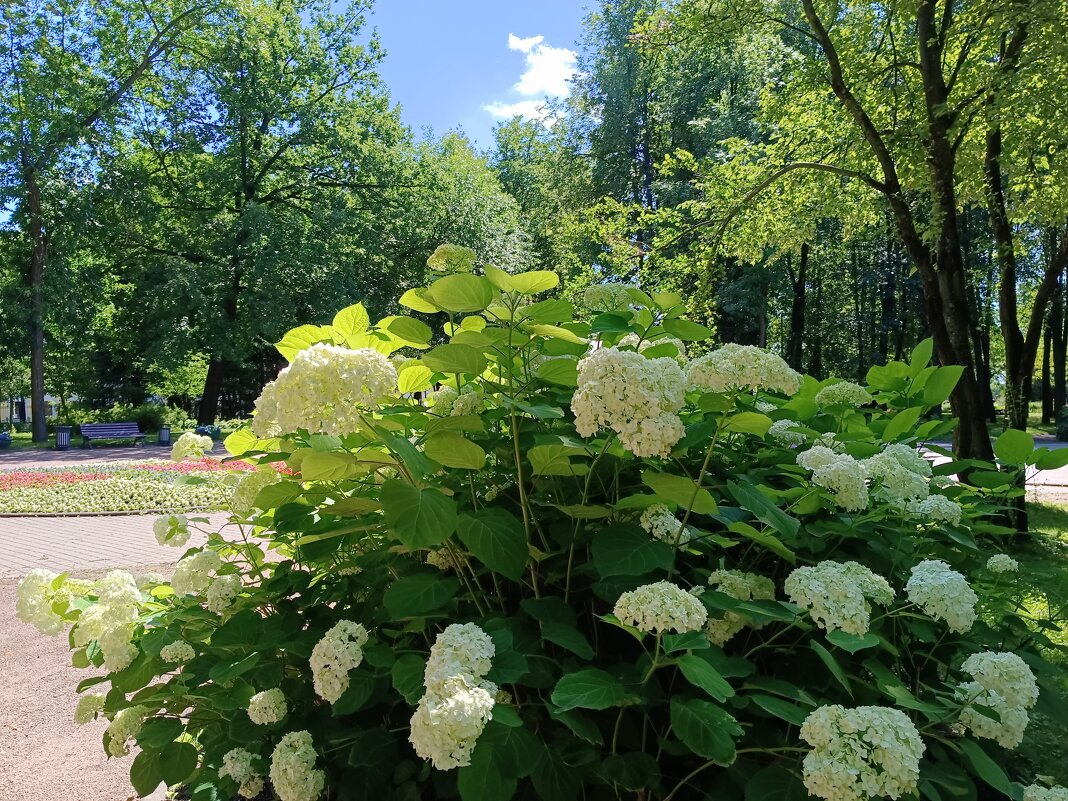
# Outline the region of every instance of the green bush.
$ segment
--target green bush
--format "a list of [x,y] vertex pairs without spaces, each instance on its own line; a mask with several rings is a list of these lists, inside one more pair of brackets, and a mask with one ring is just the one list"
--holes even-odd
[[195,424],[182,409],[160,404],[147,403],[136,405],[117,403],[107,409],[94,409],[71,405],[65,414],[59,415],[51,421],[53,425],[72,425],[77,426],[84,423],[136,422],[142,433],[151,434],[157,433],[162,425],[169,424],[175,431],[190,428]]
[[[508,275],[487,265],[484,275],[456,273],[404,294],[400,303],[442,322],[448,342],[432,346],[433,330],[411,316],[388,317],[372,326],[362,305],[340,311],[331,325],[296,327],[277,346],[291,364],[261,395],[252,425],[226,438],[230,453],[261,464],[235,490],[231,513],[256,539],[212,533],[206,548],[188,551],[169,580],[141,584],[120,570],[94,586],[35,570],[20,586],[20,614],[50,631],[72,625],[73,662],[95,672],[80,685],[79,717],[111,719],[103,744],[116,757],[139,745],[130,775],[139,794],[183,782],[193,800],[256,796],[267,783],[280,800],[456,798],[462,801],[660,799],[859,799],[877,795],[964,799],[994,791],[1019,799],[1010,753],[1034,708],[1056,719],[1058,670],[1041,657],[1046,624],[1021,613],[1029,582],[999,550],[1008,534],[994,515],[1025,467],[1055,467],[1065,460],[1015,431],[997,440],[998,464],[969,464],[969,484],[951,479],[963,467],[950,461],[933,468],[914,445],[948,435],[954,421],[921,421],[926,410],[946,400],[961,370],[930,366],[930,340],[902,362],[871,369],[866,387],[796,375],[774,354],[730,345],[688,362],[685,343],[705,340],[710,331],[683,318],[680,296],[614,287],[593,294],[599,312],[578,317],[567,301],[535,298],[558,284],[552,272]],[[156,535],[180,544],[188,538],[184,520],[163,518]]]

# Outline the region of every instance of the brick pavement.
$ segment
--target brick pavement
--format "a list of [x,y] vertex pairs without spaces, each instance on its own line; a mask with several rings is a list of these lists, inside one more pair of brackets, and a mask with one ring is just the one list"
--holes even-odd
[[[160,446],[153,443],[148,443],[142,446],[95,447],[90,449],[84,449],[76,445],[66,451],[59,451],[52,449],[14,449],[0,450],[0,470],[16,470],[31,469],[35,467],[57,467],[96,463],[117,460],[129,461],[151,459],[169,459],[171,446]],[[211,454],[217,456],[225,456],[225,450],[220,442],[216,442]]]

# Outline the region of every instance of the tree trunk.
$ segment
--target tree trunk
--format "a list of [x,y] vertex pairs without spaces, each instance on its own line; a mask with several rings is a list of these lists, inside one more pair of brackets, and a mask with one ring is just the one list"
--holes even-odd
[[1068,300],[1062,274],[1059,278],[1060,286],[1053,305],[1050,324],[1052,331],[1053,412],[1055,420],[1066,404],[1068,389],[1068,376],[1066,376],[1066,363],[1068,356],[1065,349],[1068,342],[1068,314],[1065,314],[1065,305]]
[[210,425],[214,423],[218,416],[219,400],[222,387],[227,371],[227,364],[222,358],[215,358],[209,364],[202,397],[198,408],[197,421],[198,425]]
[[801,245],[798,270],[794,274],[791,270],[791,279],[793,291],[791,308],[789,336],[787,350],[787,362],[795,370],[802,371],[803,343],[805,331],[806,289],[810,247],[807,242]]
[[44,296],[43,279],[48,247],[48,235],[44,222],[38,172],[24,155],[24,179],[26,195],[26,211],[31,242],[31,250],[28,277],[28,285],[30,297],[30,321],[29,326],[30,350],[32,439],[35,443],[47,441],[47,422],[45,414],[44,357]]
[[1041,417],[1043,425],[1050,425],[1053,413],[1053,395],[1051,383],[1051,359],[1052,331],[1050,326],[1051,320],[1047,320],[1044,330],[1043,341],[1041,391]]

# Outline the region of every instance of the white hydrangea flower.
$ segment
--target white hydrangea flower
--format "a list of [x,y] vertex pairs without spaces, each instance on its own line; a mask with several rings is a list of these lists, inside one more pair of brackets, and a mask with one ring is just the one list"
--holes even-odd
[[856,562],[823,561],[812,567],[799,567],[786,578],[784,589],[792,601],[807,610],[816,624],[829,631],[840,630],[859,636],[866,634],[870,623],[870,600],[885,606],[893,600],[894,592],[885,579]]
[[323,343],[318,343],[297,353],[288,367],[284,368],[275,380],[267,385],[255,403],[256,411],[252,427],[257,436],[269,437],[287,434],[303,429],[313,433],[323,433],[341,436],[353,433],[360,428],[363,410],[378,403],[384,397],[396,390],[397,372],[384,354],[370,348],[354,349]]
[[1025,788],[1023,796],[1023,801],[1068,801],[1068,789],[1062,786],[1056,785],[1049,787],[1044,787],[1035,783]]
[[363,645],[368,641],[368,633],[362,625],[349,620],[341,620],[327,632],[314,647],[310,660],[315,691],[318,695],[332,704],[340,698],[349,686],[349,671],[359,666],[363,659]]
[[439,389],[433,390],[427,393],[426,400],[428,408],[435,414],[442,417],[453,416],[453,408],[459,396],[459,392],[454,388],[447,385],[442,385]]
[[779,408],[775,403],[763,400],[756,400],[755,405],[757,411],[764,414],[768,414],[775,411]]
[[316,801],[322,794],[325,784],[325,771],[315,769],[317,757],[311,734],[307,731],[289,732],[279,741],[272,754],[269,774],[273,788],[281,801]]
[[264,785],[264,777],[256,768],[257,755],[242,748],[236,748],[227,752],[223,758],[223,765],[219,770],[219,777],[229,777],[239,785],[238,794],[244,798],[253,799],[261,793]]
[[489,636],[477,626],[470,624],[451,624],[436,639],[427,662],[424,677],[426,691],[411,720],[410,741],[418,756],[431,761],[436,769],[445,770],[470,765],[470,754],[487,722],[491,719],[497,688],[493,683],[483,680],[489,671],[495,648]]
[[598,312],[606,312],[627,309],[631,304],[631,300],[628,286],[619,284],[594,284],[586,288],[583,295],[583,303],[588,309]]
[[859,407],[870,403],[873,399],[872,395],[863,387],[855,383],[847,381],[840,381],[821,389],[815,396],[815,403],[821,408]]
[[143,724],[144,718],[149,711],[147,707],[138,705],[125,708],[116,712],[106,730],[108,751],[111,756],[119,757],[128,755],[130,741],[137,736]]
[[960,504],[944,496],[935,494],[918,501],[911,502],[908,506],[908,511],[913,515],[927,522],[936,523],[942,523],[954,526],[959,526],[963,515],[963,510]]
[[234,574],[229,574],[217,577],[210,585],[205,594],[206,607],[210,611],[220,615],[225,614],[232,604],[234,600],[241,591],[242,585],[241,576]]
[[904,795],[918,793],[919,765],[925,746],[917,729],[904,712],[891,708],[876,706],[848,708],[837,705],[819,707],[807,717],[801,728],[800,737],[814,748],[806,756],[803,763],[803,777],[806,788],[811,795],[831,801],[867,801],[874,797],[899,798]]
[[906,592],[909,599],[936,620],[945,620],[951,631],[961,633],[970,630],[976,618],[975,608],[978,598],[963,575],[951,569],[947,563],[939,560],[924,560],[912,568],[911,575],[906,585]]
[[289,710],[283,691],[279,688],[273,688],[255,694],[251,698],[248,705],[248,714],[253,723],[260,725],[265,725],[277,722],[283,719]]
[[906,469],[926,477],[931,477],[933,470],[931,461],[924,457],[920,451],[908,445],[901,443],[892,443],[885,446],[882,453],[894,458]]
[[679,338],[669,335],[662,335],[654,339],[645,339],[639,340],[638,334],[630,333],[623,337],[616,346],[621,348],[626,347],[635,348],[640,354],[651,348],[669,344],[675,347],[677,354],[674,358],[682,365],[686,365],[686,346]]
[[40,568],[34,568],[20,580],[17,590],[16,613],[20,620],[33,625],[43,634],[54,636],[63,630],[65,624],[63,618],[52,609],[56,592],[51,586],[59,574]]
[[105,695],[98,693],[88,693],[79,697],[76,707],[74,718],[77,725],[84,725],[95,719],[99,713],[103,710],[105,702]]
[[700,631],[706,626],[708,614],[704,606],[694,595],[666,580],[655,583],[641,586],[620,596],[615,605],[613,612],[620,621],[645,633],[659,634],[671,631],[677,633]]
[[722,392],[733,389],[750,390],[767,390],[789,395],[795,394],[800,388],[802,379],[801,375],[789,367],[781,357],[760,348],[731,343],[690,362],[687,371],[688,382],[692,388],[706,392]]
[[138,648],[132,643],[133,626],[139,615],[142,596],[133,575],[123,570],[114,570],[95,584],[93,590],[99,600],[83,612],[74,627],[74,638],[76,647],[83,647],[93,640],[97,641],[103,654],[105,667],[110,671],[118,671],[128,666],[138,654]]
[[648,359],[636,352],[604,347],[595,350],[578,362],[578,388],[573,396],[572,409],[576,418],[576,429],[581,436],[589,438],[604,427],[614,430],[625,447],[637,456],[666,456],[685,433],[681,419],[675,414],[685,404],[685,384],[683,374],[675,360],[667,358]]
[[205,591],[211,582],[211,574],[218,570],[222,564],[222,560],[218,553],[209,549],[203,549],[181,559],[177,564],[172,575],[171,584],[176,595],[181,596],[192,594],[198,594]]
[[230,504],[231,511],[244,517],[255,509],[255,500],[260,491],[266,487],[281,482],[281,475],[275,470],[264,466],[256,469],[245,472],[238,482],[231,497]]
[[962,664],[962,669],[970,675],[985,689],[997,693],[1009,703],[1029,709],[1035,705],[1039,696],[1039,690],[1033,671],[1022,658],[1011,652],[994,652],[988,651],[972,654]]
[[[775,600],[775,586],[771,579],[757,574],[734,570],[716,570],[709,576],[708,584],[714,589],[738,600]],[[748,626],[754,629],[761,629],[766,623],[753,621],[749,616],[733,611],[726,611],[720,619],[709,617],[705,630],[709,639],[715,645],[722,646],[744,628]]]
[[[1028,711],[1020,706],[1011,704],[998,693],[985,689],[977,681],[961,683],[957,689],[957,697],[968,705],[960,711],[959,724],[970,730],[974,737],[994,740],[1004,748],[1014,749],[1022,742],[1029,719]],[[998,720],[986,715],[977,706],[985,707],[995,712]]]
[[167,583],[167,578],[160,573],[152,571],[142,574],[137,577],[137,586],[142,590],[153,586]]
[[656,539],[672,544],[684,545],[692,539],[691,530],[688,526],[684,527],[674,514],[666,505],[656,504],[645,509],[640,517],[639,523],[641,527]]
[[911,503],[922,501],[929,496],[929,484],[923,474],[914,471],[902,463],[902,459],[893,452],[884,451],[860,462],[872,483],[870,494],[890,504],[894,509],[903,510]]
[[997,573],[1017,572],[1019,568],[1019,562],[1006,554],[996,554],[988,559],[986,563],[986,568],[992,572]]
[[184,432],[172,446],[171,459],[176,462],[180,462],[187,458],[202,458],[206,452],[210,452],[215,444],[210,436],[197,434],[193,432]]
[[153,522],[153,531],[157,541],[161,545],[171,546],[177,548],[184,547],[189,540],[191,535],[185,515],[162,515]]
[[174,664],[180,664],[189,661],[195,657],[195,651],[189,643],[182,640],[177,640],[162,647],[160,653],[160,657],[164,662]]
[[811,482],[815,485],[827,490],[833,494],[836,505],[848,511],[861,511],[868,506],[867,474],[863,464],[847,454],[840,454],[828,447],[817,445],[797,455],[796,461],[803,468],[812,471]]
[[481,393],[472,385],[466,385],[453,402],[450,414],[455,417],[481,414],[484,408],[484,399]]
[[802,445],[806,442],[806,438],[805,434],[797,429],[798,423],[787,419],[781,419],[773,422],[768,430],[767,435],[771,440],[780,445],[786,447],[790,447]]
[[458,567],[454,560],[452,553],[446,548],[427,551],[425,558],[426,563],[443,571],[457,570]]

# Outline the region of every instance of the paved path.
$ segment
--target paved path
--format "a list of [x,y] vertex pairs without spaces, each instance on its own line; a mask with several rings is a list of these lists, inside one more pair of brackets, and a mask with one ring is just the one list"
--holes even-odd
[[[11,469],[19,470],[40,467],[58,467],[120,460],[169,459],[172,446],[160,446],[156,444],[146,444],[142,446],[129,446],[97,447],[86,449],[76,446],[66,451],[59,451],[52,449],[35,449],[29,448],[0,450],[0,470]],[[225,456],[225,449],[220,442],[216,442],[210,454],[218,456]]]

